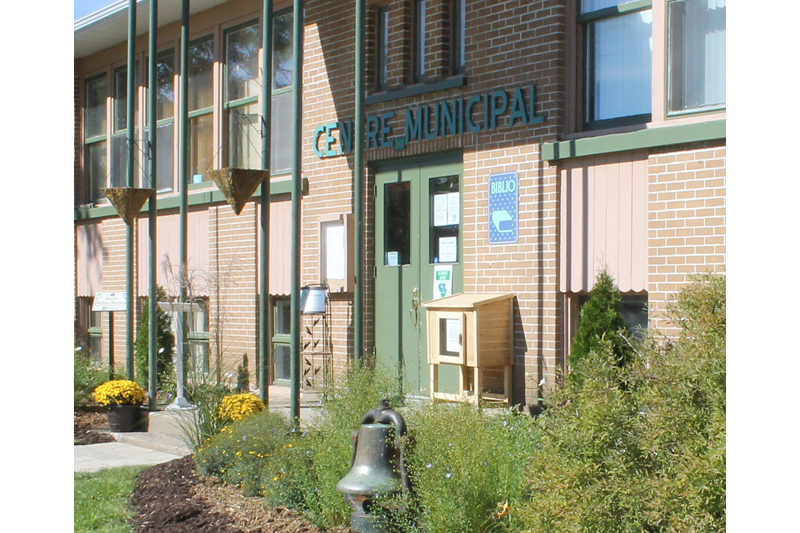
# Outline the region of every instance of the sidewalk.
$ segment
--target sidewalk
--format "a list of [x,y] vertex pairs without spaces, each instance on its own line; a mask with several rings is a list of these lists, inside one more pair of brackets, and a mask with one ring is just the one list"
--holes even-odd
[[[180,418],[194,415],[190,410],[168,410],[151,412],[149,416],[149,428],[147,432],[139,433],[112,433],[117,442],[74,446],[74,472],[95,472],[102,469],[124,466],[143,465],[148,466],[170,461],[191,454],[190,450],[183,441]],[[285,412],[288,417],[291,406],[291,390],[287,387],[270,386],[269,395],[269,411]],[[301,393],[300,406],[300,416],[301,424],[317,415],[319,402],[317,394],[313,392]]]

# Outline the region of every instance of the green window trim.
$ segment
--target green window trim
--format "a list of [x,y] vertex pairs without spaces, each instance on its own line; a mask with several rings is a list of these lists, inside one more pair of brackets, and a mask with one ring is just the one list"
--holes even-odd
[[644,129],[638,131],[581,138],[547,143],[543,143],[541,149],[541,159],[547,161],[555,161],[588,156],[621,152],[642,149],[665,147],[673,145],[726,139],[726,119],[685,125],[670,126],[659,128]]
[[467,77],[464,75],[456,75],[441,81],[432,83],[422,83],[406,87],[402,89],[373,94],[365,98],[365,105],[369,105],[391,101],[434,92],[460,87],[467,85]]
[[630,2],[622,3],[618,5],[590,12],[579,14],[577,20],[580,25],[604,18],[611,17],[633,12],[652,8],[652,0],[637,0]]

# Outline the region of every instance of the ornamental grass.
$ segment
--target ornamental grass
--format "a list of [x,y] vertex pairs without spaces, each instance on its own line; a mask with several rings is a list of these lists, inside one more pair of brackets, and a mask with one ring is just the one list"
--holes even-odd
[[108,406],[115,405],[142,405],[145,401],[146,397],[144,389],[134,382],[129,380],[112,380],[106,382],[99,386],[94,390],[94,398],[97,403]]

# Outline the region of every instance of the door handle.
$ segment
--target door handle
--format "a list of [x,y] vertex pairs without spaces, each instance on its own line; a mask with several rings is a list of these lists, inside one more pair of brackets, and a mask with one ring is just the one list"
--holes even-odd
[[412,291],[412,296],[410,314],[413,323],[416,330],[419,323],[419,310],[420,304],[419,291],[419,287],[414,287]]

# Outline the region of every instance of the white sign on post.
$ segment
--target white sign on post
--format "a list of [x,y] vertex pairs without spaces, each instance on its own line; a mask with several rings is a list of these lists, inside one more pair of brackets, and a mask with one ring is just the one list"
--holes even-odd
[[127,311],[127,294],[124,292],[100,292],[96,293],[92,307],[92,311],[95,312],[102,311],[100,312]]

